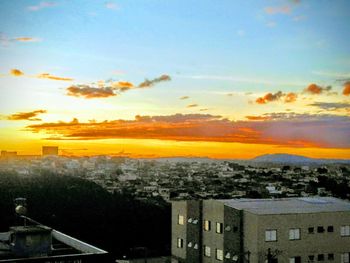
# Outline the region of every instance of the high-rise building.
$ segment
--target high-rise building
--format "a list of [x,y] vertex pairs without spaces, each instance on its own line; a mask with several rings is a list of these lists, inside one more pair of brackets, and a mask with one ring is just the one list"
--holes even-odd
[[58,155],[58,146],[42,146],[42,154],[43,156]]
[[1,153],[1,157],[4,158],[13,158],[17,157],[17,152],[15,151],[8,151],[2,150]]
[[172,262],[189,262],[194,263],[199,262],[203,263],[210,262],[240,262],[269,263],[334,262],[349,263],[350,251],[350,202],[330,197],[309,197],[305,198],[253,199],[207,200],[200,201],[194,200],[172,202]]

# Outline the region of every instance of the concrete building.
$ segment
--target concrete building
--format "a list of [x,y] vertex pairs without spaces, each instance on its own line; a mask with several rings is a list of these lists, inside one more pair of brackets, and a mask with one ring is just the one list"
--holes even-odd
[[350,243],[350,202],[330,197],[309,197],[307,198],[252,199],[208,200],[198,201],[194,200],[184,201],[177,201],[172,203],[172,262],[251,262],[258,263],[262,262],[289,263],[312,262],[336,262],[349,263]]
[[0,262],[34,262],[57,263],[79,263],[112,262],[109,257],[107,252],[91,245],[48,227],[41,225],[27,225],[25,226],[20,226],[10,227],[9,232],[0,233]]
[[58,154],[58,146],[42,146],[42,155],[45,156],[55,155],[56,157]]

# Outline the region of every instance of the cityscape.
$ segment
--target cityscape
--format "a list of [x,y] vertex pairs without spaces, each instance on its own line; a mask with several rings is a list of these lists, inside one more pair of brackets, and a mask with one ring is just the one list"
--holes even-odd
[[2,0],[0,4],[0,262],[81,263],[292,263],[331,262],[350,263],[350,2],[346,0],[220,0],[102,0]]

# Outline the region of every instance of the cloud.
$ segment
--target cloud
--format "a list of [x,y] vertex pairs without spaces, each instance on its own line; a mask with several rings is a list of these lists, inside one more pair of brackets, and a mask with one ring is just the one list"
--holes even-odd
[[312,106],[320,108],[320,109],[332,111],[336,110],[340,110],[344,109],[349,110],[350,108],[350,103],[346,102],[315,102],[313,103],[308,105],[308,106]]
[[203,108],[198,111],[202,111],[200,112],[205,111],[210,110],[207,108]]
[[139,84],[138,87],[141,88],[148,88],[160,82],[166,81],[170,81],[171,79],[169,75],[164,74],[157,78],[151,80],[145,79],[145,81]]
[[30,37],[18,37],[13,39],[13,40],[20,42],[38,42],[42,39]]
[[264,9],[265,13],[270,14],[268,15],[283,14],[290,14],[292,12],[292,8],[288,5],[283,5],[285,6],[265,7]]
[[344,83],[344,88],[342,93],[344,94],[342,95],[349,96],[350,94],[350,81],[348,81]]
[[119,9],[119,6],[114,2],[106,2],[105,5],[106,8],[109,9],[115,10]]
[[198,104],[191,104],[187,105],[187,109],[188,108],[198,107]]
[[74,80],[72,78],[60,77],[52,75],[48,73],[43,73],[38,75],[35,77],[42,79],[58,80],[59,81],[70,81]]
[[24,74],[21,70],[17,69],[11,69],[10,71],[10,75],[18,77],[21,76],[25,75]]
[[284,102],[286,103],[290,103],[295,102],[297,98],[297,94],[292,92],[291,92],[287,94],[286,94],[284,98]]
[[112,83],[112,87],[119,90],[119,91],[124,92],[130,89],[134,88],[134,86],[131,82],[123,81],[118,81],[120,82],[116,82]]
[[45,110],[34,110],[36,111],[26,112],[21,112],[17,113],[7,116],[6,120],[22,120],[37,121],[41,121],[41,119],[39,118],[35,118],[37,115],[42,114],[48,112]]
[[143,116],[137,115],[134,120],[115,120],[96,122],[84,122],[80,123],[77,119],[67,122],[44,123],[26,126],[27,130],[35,133],[42,132],[51,140],[88,140],[129,138],[130,139],[151,139],[185,141],[201,141],[232,142],[275,145],[297,147],[318,147],[341,148],[350,148],[350,143],[348,136],[350,129],[350,117],[346,116],[326,115],[317,115],[290,113],[273,113],[259,116],[248,116],[255,121],[232,121],[217,115],[203,114],[180,114],[161,116]]
[[81,97],[88,99],[97,98],[105,98],[115,96],[117,95],[113,90],[111,87],[100,87],[102,88],[96,87],[92,87],[88,85],[72,85],[65,90],[67,90],[67,94],[68,96]]
[[56,6],[57,4],[53,2],[42,1],[42,3],[41,1],[38,5],[30,6],[29,5],[28,10],[33,11],[38,11],[45,8],[52,7]]
[[327,92],[328,93],[330,92],[332,88],[331,86],[323,87],[313,83],[304,89],[304,93],[307,93],[313,95],[318,95],[323,94]]
[[273,94],[271,93],[267,93],[265,96],[257,98],[256,101],[257,104],[265,104],[269,102],[277,101],[278,100],[283,96],[285,95],[280,91],[277,92]]
[[298,16],[293,17],[293,19],[292,20],[296,22],[299,22],[306,19],[306,16],[302,15]]
[[270,117],[266,116],[246,116],[247,119],[253,121],[263,121],[270,120]]
[[182,100],[189,99],[189,96],[183,96],[178,99]]

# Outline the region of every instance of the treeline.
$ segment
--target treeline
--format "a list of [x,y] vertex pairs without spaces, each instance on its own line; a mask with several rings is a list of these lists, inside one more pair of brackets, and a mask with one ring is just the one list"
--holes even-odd
[[159,201],[155,202],[135,200],[131,195],[119,194],[111,194],[93,182],[78,178],[66,176],[59,176],[45,172],[45,174],[24,178],[12,173],[0,173],[0,231],[7,231],[8,227],[19,221],[14,212],[14,205],[13,200],[18,197],[27,197],[28,216],[37,221],[106,250],[117,257],[140,252],[140,247],[147,250],[147,255],[169,255],[171,238],[171,208],[169,204]]

